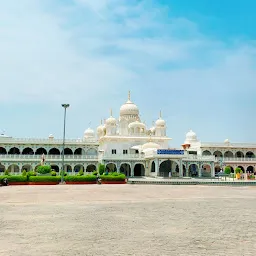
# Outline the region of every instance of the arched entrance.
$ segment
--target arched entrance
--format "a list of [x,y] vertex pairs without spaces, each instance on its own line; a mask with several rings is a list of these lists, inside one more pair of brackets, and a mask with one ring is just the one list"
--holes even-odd
[[255,158],[255,156],[253,152],[250,151],[246,153],[245,157],[248,158]]
[[42,154],[47,155],[47,152],[45,148],[39,148],[35,151],[35,155],[44,155]]
[[179,168],[178,164],[174,161],[170,160],[166,160],[164,161],[160,164],[159,171],[159,176],[164,177],[169,177],[169,173],[171,172],[171,176],[174,177],[179,177]]
[[120,173],[122,173],[126,175],[128,177],[132,176],[131,175],[131,168],[129,164],[125,163],[123,163],[122,165],[121,163],[120,169]]
[[74,155],[85,155],[85,151],[81,148],[77,148],[74,152]]
[[189,167],[189,176],[192,177],[198,177],[199,173],[198,167],[197,164],[191,164]]
[[78,164],[76,165],[75,165],[73,170],[75,174],[76,173],[77,173],[81,170],[85,171],[84,170],[84,166],[82,164]]
[[97,150],[93,148],[91,148],[87,150],[86,154],[90,156],[96,156],[97,154]]
[[202,152],[202,156],[210,156],[211,154],[212,153],[208,150],[206,150]]
[[254,167],[252,166],[248,166],[246,170],[247,173],[254,173]]
[[23,166],[22,167],[21,171],[25,170],[25,171],[29,172],[27,171],[32,171],[33,169],[31,165],[27,164]]
[[11,148],[8,152],[8,154],[20,154],[20,150],[18,148],[15,147]]
[[151,165],[151,172],[155,172],[155,162],[153,161]]
[[96,171],[96,166],[93,164],[91,164],[87,166],[86,171],[87,172],[92,172]]
[[236,151],[235,157],[238,158],[244,158],[244,153],[240,151],[238,151],[237,153]]
[[12,173],[19,173],[19,166],[15,164],[13,164],[8,167],[8,171]]
[[244,174],[245,170],[243,166],[238,166],[239,169],[240,167]]
[[51,155],[60,155],[60,153],[59,149],[55,148],[52,148],[50,149],[48,154]]
[[33,149],[28,147],[26,148],[22,151],[23,156],[24,155],[33,155],[34,153]]
[[227,158],[232,158],[234,156],[232,152],[231,151],[227,151],[224,153],[224,157]]
[[5,166],[1,164],[0,165],[0,173],[4,172],[5,170]]
[[[64,155],[73,155],[73,151],[69,148],[65,148],[64,150]],[[61,155],[62,153],[63,151],[61,151]]]
[[0,148],[0,155],[7,154],[7,152],[5,148],[1,147]]
[[55,171],[55,172],[59,172],[59,166],[55,165],[51,165],[51,169]]
[[109,172],[117,172],[117,168],[115,164],[113,163],[108,163],[106,166],[106,170]]
[[68,173],[71,173],[72,172],[72,168],[71,165],[65,164],[64,167],[64,171]]
[[[234,168],[231,166],[226,166],[226,167],[230,167],[231,171],[231,173],[234,173]],[[223,172],[224,170],[225,172],[225,167],[224,168]]]
[[145,176],[145,168],[143,164],[136,164],[134,167],[134,176],[137,177]]
[[223,154],[219,151],[216,151],[212,154],[216,157],[221,158],[223,157]]
[[211,177],[211,166],[208,164],[204,164],[202,167],[201,173],[202,177]]

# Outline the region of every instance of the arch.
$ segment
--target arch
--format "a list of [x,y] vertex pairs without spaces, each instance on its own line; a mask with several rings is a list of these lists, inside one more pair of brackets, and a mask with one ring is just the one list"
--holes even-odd
[[108,170],[108,172],[116,172],[117,170],[116,164],[112,163],[108,163],[106,166],[106,170]]
[[174,177],[178,177],[179,175],[179,167],[177,163],[175,161],[171,160],[166,160],[162,162],[159,167],[159,176],[164,177],[169,177],[169,173],[171,172],[171,176]]
[[51,148],[48,152],[49,155],[60,155],[60,150],[56,148]]
[[20,150],[16,147],[12,147],[8,152],[8,154],[20,154]]
[[5,166],[0,163],[0,173],[5,171],[6,170]]
[[253,152],[249,151],[247,152],[246,153],[245,157],[248,158],[255,158],[255,154]]
[[28,147],[24,149],[23,148],[22,154],[25,155],[33,155],[34,153],[33,149],[29,147]]
[[189,167],[189,176],[192,177],[198,177],[199,173],[199,169],[197,164],[190,164]]
[[91,164],[87,166],[86,171],[87,172],[92,172],[96,171],[96,166],[93,164]]
[[87,155],[92,156],[96,156],[98,153],[96,149],[94,148],[89,148],[86,152]]
[[240,151],[238,151],[235,153],[235,157],[238,158],[244,158],[244,153]]
[[28,171],[32,171],[33,169],[31,165],[27,164],[25,165],[23,165],[21,169],[21,171],[25,170]]
[[221,153],[219,150],[216,151],[212,154],[216,157],[223,157],[222,151]]
[[74,155],[85,155],[85,150],[81,148],[77,148],[76,150],[75,148]]
[[74,169],[73,169],[75,173],[78,173],[82,168],[83,172],[84,172],[85,169],[83,165],[82,164],[78,164],[74,166]]
[[64,172],[71,173],[72,172],[72,168],[71,165],[67,164],[65,164],[64,167]]
[[240,165],[239,167],[238,165],[239,169],[240,167],[243,172],[244,174],[245,170],[244,167]]
[[254,167],[252,166],[248,166],[246,170],[247,173],[254,173]]
[[215,168],[215,174],[218,174],[220,172],[221,168],[219,165],[216,165]]
[[[230,167],[231,171],[231,173],[234,173],[234,168],[231,166],[230,165],[226,166],[226,167]],[[224,170],[225,172],[225,167],[224,168],[223,172]]]
[[7,154],[7,150],[3,147],[0,147],[0,155]]
[[130,164],[126,163],[122,163],[120,167],[120,173],[122,173],[126,175],[128,177],[132,176],[131,175],[131,168]]
[[211,165],[206,163],[207,164],[204,164],[202,165],[202,169],[201,173],[202,177],[211,177]]
[[44,148],[41,147],[37,149],[36,148],[35,155],[44,155],[42,154],[47,155],[47,150]]
[[8,171],[12,173],[19,173],[19,169],[20,170],[18,165],[17,164],[13,164],[9,166],[8,167]]
[[137,163],[134,167],[134,176],[141,177],[141,176],[145,176],[145,168],[143,164]]
[[52,164],[51,167],[51,169],[57,172],[59,172],[60,169],[58,165]]
[[[73,151],[69,148],[64,148],[64,155],[73,155]],[[63,149],[61,152],[62,155],[63,151]]]
[[155,172],[155,163],[154,160],[151,164],[151,172]]
[[234,156],[234,155],[231,151],[227,151],[224,153],[224,157],[231,158],[235,157]]
[[209,150],[205,150],[202,152],[202,156],[208,156],[212,155],[210,151]]

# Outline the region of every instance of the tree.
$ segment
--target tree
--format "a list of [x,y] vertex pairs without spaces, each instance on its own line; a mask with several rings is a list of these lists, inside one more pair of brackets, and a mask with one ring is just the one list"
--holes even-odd
[[103,164],[99,164],[98,167],[98,171],[100,175],[104,175],[103,174],[105,170],[105,165]]
[[226,175],[227,174],[230,174],[231,172],[231,167],[230,166],[226,166],[224,171]]
[[38,166],[36,171],[41,174],[46,174],[51,173],[51,166],[43,165],[39,166]]

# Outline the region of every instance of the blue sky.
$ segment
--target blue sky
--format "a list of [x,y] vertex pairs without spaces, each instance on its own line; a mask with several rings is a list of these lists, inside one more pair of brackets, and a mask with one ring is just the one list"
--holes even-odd
[[220,142],[227,138],[232,142],[256,142],[256,119],[254,115],[256,104],[256,38],[254,10],[256,9],[256,2],[251,0],[227,0],[223,1],[189,0],[125,0],[40,0],[6,1],[0,0],[0,106],[2,110],[0,128],[10,135],[16,137],[46,137],[51,133],[60,139],[62,135],[63,110],[59,104],[66,102],[72,104],[67,113],[67,137],[72,138],[81,138],[89,123],[94,130],[103,118],[108,118],[111,107],[116,118],[119,114],[119,108],[127,100],[127,91],[131,90],[132,99],[140,109],[141,118],[149,127],[156,120],[161,109],[168,126],[168,134],[173,140],[169,145],[177,147],[183,143],[185,134],[189,129],[193,129],[201,141]]

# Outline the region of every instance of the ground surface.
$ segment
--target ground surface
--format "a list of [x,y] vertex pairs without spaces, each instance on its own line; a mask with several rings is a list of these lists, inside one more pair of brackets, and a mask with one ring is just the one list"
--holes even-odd
[[197,255],[230,255],[234,256],[251,255],[256,256],[256,187],[221,187],[197,186],[133,185],[60,185],[58,186],[18,186],[0,187],[0,255],[15,256],[37,256],[96,255],[109,256],[122,255],[184,256]]

